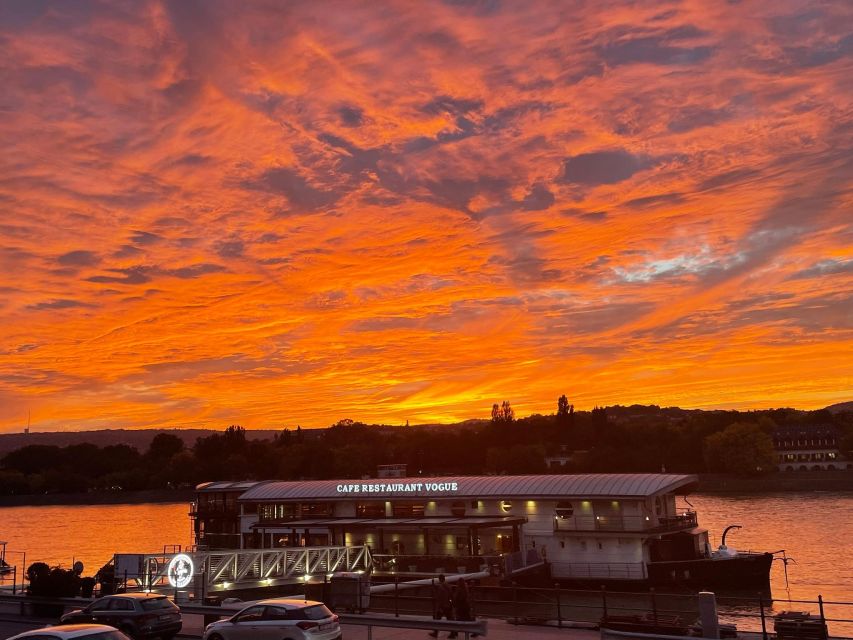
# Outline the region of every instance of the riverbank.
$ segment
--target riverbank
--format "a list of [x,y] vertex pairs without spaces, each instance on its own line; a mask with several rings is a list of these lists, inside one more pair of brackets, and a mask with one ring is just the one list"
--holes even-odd
[[59,505],[108,505],[131,504],[160,504],[188,502],[194,499],[195,493],[193,489],[179,489],[173,490],[115,491],[91,492],[60,494],[22,495],[8,495],[0,496],[0,507],[40,506]]
[[699,486],[698,491],[702,493],[723,494],[729,493],[746,494],[810,491],[853,491],[853,471],[814,472],[780,472],[763,476],[741,476],[726,474],[699,474]]

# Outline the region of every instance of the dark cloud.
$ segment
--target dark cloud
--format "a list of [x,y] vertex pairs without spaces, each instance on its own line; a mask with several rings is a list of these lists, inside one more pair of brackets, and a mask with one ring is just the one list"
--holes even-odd
[[632,199],[625,202],[625,206],[638,209],[654,207],[660,205],[678,204],[685,201],[685,196],[681,193],[669,193]]
[[336,191],[318,188],[312,185],[308,180],[293,169],[282,167],[268,169],[255,178],[243,183],[244,188],[260,190],[285,196],[290,206],[290,213],[303,213],[320,211],[336,203],[343,194]]
[[133,244],[146,246],[155,244],[161,241],[163,238],[156,234],[144,231],[134,231],[134,232],[130,239]]
[[602,222],[608,219],[608,213],[604,211],[586,211],[581,209],[571,208],[563,209],[560,213],[563,215],[578,218],[590,222]]
[[352,106],[343,106],[339,108],[338,112],[341,124],[346,127],[352,128],[359,127],[364,123],[364,116],[363,112],[360,108]]
[[43,310],[57,310],[73,308],[90,308],[94,306],[90,304],[71,299],[54,299],[27,306],[27,309],[38,311]]
[[58,261],[60,265],[71,267],[84,267],[97,265],[101,260],[99,256],[93,252],[84,250],[75,250],[59,256]]
[[456,98],[446,95],[441,95],[434,98],[420,107],[421,111],[429,115],[438,115],[442,113],[448,113],[454,115],[464,115],[474,111],[481,111],[484,105],[483,100],[475,99]]
[[535,183],[522,201],[522,208],[529,211],[542,210],[547,209],[554,204],[555,200],[554,196],[543,183]]
[[689,47],[673,45],[674,41],[702,36],[704,33],[694,27],[686,26],[661,35],[628,38],[610,42],[598,48],[597,57],[611,67],[641,63],[665,66],[676,65],[688,65],[703,62],[715,52],[713,47],[704,45]]
[[733,114],[728,108],[713,108],[689,107],[679,110],[676,114],[667,124],[668,130],[674,133],[685,133],[699,128],[713,126],[717,125],[730,119]]
[[208,274],[226,271],[226,267],[216,264],[203,263],[172,269],[165,269],[158,267],[140,265],[123,269],[108,269],[107,271],[120,275],[103,275],[88,277],[87,281],[99,283],[142,284],[150,282],[154,276],[175,277],[181,279],[194,279]]
[[132,245],[122,245],[122,247],[118,250],[113,253],[113,257],[120,259],[125,258],[135,257],[145,252]]
[[792,47],[784,48],[785,56],[798,67],[805,68],[810,68],[829,64],[850,56],[853,52],[853,33],[833,42],[823,42],[814,46]]
[[223,258],[237,258],[242,257],[245,249],[245,245],[243,241],[239,239],[229,239],[231,240],[220,241],[216,243],[215,248],[217,254]]
[[626,180],[638,172],[652,166],[652,162],[647,158],[632,154],[625,150],[606,150],[596,152],[586,153],[567,158],[564,162],[562,174],[559,179],[562,183],[595,186],[605,184],[613,184]]
[[141,284],[151,281],[150,268],[141,266],[137,266],[124,269],[108,269],[109,272],[119,274],[114,276],[99,275],[90,277],[85,280],[97,283]]
[[186,166],[193,167],[206,165],[212,162],[213,158],[210,156],[192,153],[181,156],[169,163],[172,166]]
[[697,189],[701,191],[725,187],[738,183],[749,181],[760,176],[761,172],[759,170],[750,168],[739,168],[715,175],[703,181],[697,185]]
[[203,263],[175,269],[158,270],[158,274],[175,277],[182,279],[194,279],[209,274],[226,271],[226,267],[217,264]]

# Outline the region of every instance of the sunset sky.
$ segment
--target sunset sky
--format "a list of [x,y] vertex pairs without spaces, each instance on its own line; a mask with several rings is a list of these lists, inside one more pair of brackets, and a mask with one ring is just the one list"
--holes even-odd
[[3,0],[0,17],[0,431],[20,431],[31,410],[33,430],[243,425],[249,428],[325,426],[342,418],[396,424],[487,418],[492,403],[510,399],[518,414],[553,413],[563,392],[580,409],[605,404],[649,403],[707,408],[817,407],[853,399],[853,2],[465,2],[51,2]]

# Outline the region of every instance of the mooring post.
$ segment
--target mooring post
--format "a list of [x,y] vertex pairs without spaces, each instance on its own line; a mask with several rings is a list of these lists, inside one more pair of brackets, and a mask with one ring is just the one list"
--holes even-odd
[[558,624],[558,628],[562,628],[561,602],[561,593],[560,589],[559,584],[555,584],[556,592],[557,616]]
[[759,599],[760,615],[762,630],[762,640],[768,640],[764,604],[763,593],[759,593]]
[[601,587],[602,599],[602,606],[603,610],[602,615],[602,619],[606,619],[608,615],[607,603],[606,594],[606,588],[603,584]]
[[17,587],[17,566],[16,564],[13,568],[13,595],[17,594],[16,593]]
[[656,600],[655,588],[651,586],[650,590],[651,602],[654,624],[657,625],[658,623],[658,613],[657,609]]
[[715,594],[712,592],[703,591],[698,594],[699,598],[699,615],[702,628],[702,636],[706,638],[712,638],[719,639],[720,636]]
[[399,577],[395,575],[394,580],[394,599],[395,613],[395,617],[399,617],[399,593],[398,589],[399,581]]
[[518,598],[517,583],[513,580],[513,589],[514,611],[514,618],[516,625],[519,620],[519,607]]

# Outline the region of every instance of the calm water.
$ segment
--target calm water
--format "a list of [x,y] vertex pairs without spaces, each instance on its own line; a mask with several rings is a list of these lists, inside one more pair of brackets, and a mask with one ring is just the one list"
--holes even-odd
[[[788,589],[785,580],[783,562],[775,562],[772,574],[774,609],[810,609],[804,605],[788,604],[781,599],[815,600],[820,593],[827,601],[853,601],[853,493],[809,492],[768,494],[735,497],[697,494],[688,498],[698,511],[700,525],[708,529],[714,546],[719,544],[722,531],[729,524],[740,524],[745,528],[729,533],[728,544],[742,550],[784,550],[795,562],[788,563]],[[87,575],[93,573],[116,553],[162,552],[164,545],[187,545],[191,543],[191,526],[186,503],[168,504],[14,507],[0,507],[0,540],[8,541],[8,562],[21,565],[21,552],[27,552],[27,564],[38,560],[68,566],[75,560],[82,560]],[[829,607],[829,617],[853,618],[853,607]],[[830,625],[832,631],[853,637],[853,625]]]

